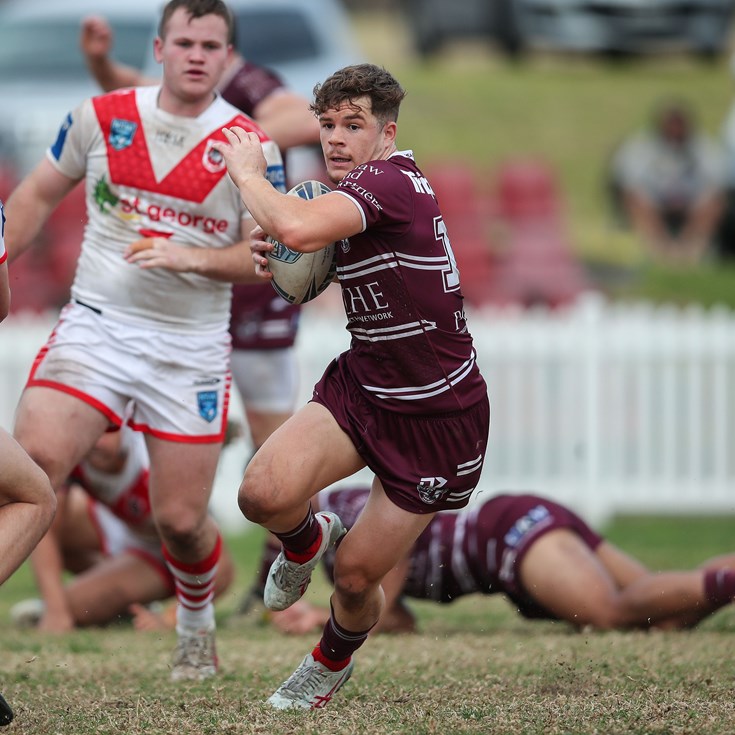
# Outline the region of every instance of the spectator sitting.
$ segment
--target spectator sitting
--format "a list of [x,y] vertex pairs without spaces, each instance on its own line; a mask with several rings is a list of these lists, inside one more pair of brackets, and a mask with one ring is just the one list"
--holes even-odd
[[[724,147],[724,154],[726,170],[726,197],[725,210],[720,225],[717,241],[719,258],[724,260],[735,261],[735,104],[732,104],[729,109],[722,128],[721,136]],[[731,72],[735,77],[735,56],[731,61]]]
[[641,239],[648,253],[653,259],[670,264],[692,264],[700,261],[713,248],[716,232],[724,209],[725,174],[722,151],[715,141],[700,131],[688,105],[679,101],[669,101],[657,108],[651,130],[637,133],[625,140],[613,156],[611,174],[613,196],[623,219]]

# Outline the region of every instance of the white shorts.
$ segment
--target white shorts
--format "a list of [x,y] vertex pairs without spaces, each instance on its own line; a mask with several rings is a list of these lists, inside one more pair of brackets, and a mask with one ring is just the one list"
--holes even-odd
[[222,331],[198,333],[179,333],[153,329],[110,319],[85,306],[70,302],[62,311],[59,321],[46,344],[36,357],[27,386],[47,386],[69,393],[98,409],[115,425],[121,425],[124,417],[133,428],[170,441],[193,442],[215,442],[223,440],[226,425],[230,383],[229,361],[231,340],[226,327]]
[[245,408],[265,413],[292,413],[295,407],[298,393],[298,379],[299,373],[295,348],[289,348],[263,350],[237,349],[232,351],[231,360],[232,376]]
[[167,567],[163,553],[160,539],[137,534],[134,530],[113,514],[111,510],[92,498],[88,498],[88,510],[91,520],[97,531],[102,551],[106,556],[117,557],[124,553],[129,553],[142,559],[158,572],[173,592],[174,586],[173,578]]

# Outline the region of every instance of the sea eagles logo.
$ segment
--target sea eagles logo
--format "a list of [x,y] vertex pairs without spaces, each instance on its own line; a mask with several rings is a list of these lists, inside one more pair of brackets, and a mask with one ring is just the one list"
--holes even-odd
[[348,238],[346,238],[339,241],[340,245],[340,247],[343,253],[347,253],[349,252],[351,248],[350,243]]
[[226,165],[224,158],[221,153],[213,148],[214,140],[207,140],[204,153],[203,154],[202,163],[205,169],[211,173],[215,174],[223,171]]
[[123,150],[131,145],[138,126],[135,122],[117,118],[112,119],[109,137],[109,143],[113,149],[119,151]]
[[200,416],[208,422],[210,423],[216,418],[218,411],[218,395],[216,391],[199,391],[197,394],[197,402]]
[[432,477],[428,478],[421,478],[420,482],[417,486],[417,490],[422,501],[427,504],[433,504],[447,493],[449,489],[444,489],[447,483],[446,479],[442,477]]

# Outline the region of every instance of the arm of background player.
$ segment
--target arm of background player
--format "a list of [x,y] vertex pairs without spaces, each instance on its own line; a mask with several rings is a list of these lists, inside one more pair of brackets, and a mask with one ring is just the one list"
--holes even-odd
[[320,144],[320,132],[318,120],[309,108],[309,101],[300,95],[283,89],[275,91],[263,99],[253,110],[253,116],[256,121],[268,135],[283,150],[295,146]]
[[66,595],[63,583],[64,566],[58,536],[58,530],[62,521],[67,492],[57,492],[57,512],[50,529],[40,541],[32,553],[30,558],[33,571],[40,595],[44,602],[45,609],[39,625],[39,630],[57,633],[68,632],[74,628],[74,619]]
[[167,238],[155,237],[141,239],[128,246],[124,256],[127,261],[144,269],[163,268],[178,272],[196,273],[214,280],[236,283],[262,283],[260,277],[256,275],[250,249],[249,240],[244,240],[227,247],[219,248],[194,247],[179,244]]
[[149,84],[156,84],[159,80],[146,78],[139,69],[127,66],[114,61],[110,57],[113,41],[113,34],[111,28],[105,19],[99,16],[88,16],[82,20],[80,35],[80,48],[83,54],[90,73],[104,91],[109,91],[123,87],[139,86]]
[[79,182],[60,173],[45,157],[32,172],[24,179],[13,192],[5,205],[6,219],[5,242],[8,253],[8,260],[12,261],[26,250],[38,234],[51,213],[61,201]]

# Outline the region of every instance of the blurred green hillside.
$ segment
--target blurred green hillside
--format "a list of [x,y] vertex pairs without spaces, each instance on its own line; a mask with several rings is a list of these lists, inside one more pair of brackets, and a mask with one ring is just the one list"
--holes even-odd
[[685,272],[654,267],[647,263],[636,240],[615,226],[604,194],[604,166],[614,146],[629,132],[646,124],[658,101],[672,96],[689,101],[703,130],[718,138],[730,104],[735,102],[735,82],[727,56],[711,62],[676,56],[621,60],[533,53],[520,62],[509,61],[487,45],[464,43],[448,48],[434,60],[425,63],[415,56],[400,15],[358,13],[353,16],[367,58],[392,70],[409,92],[401,112],[399,144],[413,149],[423,167],[434,161],[458,160],[471,165],[481,179],[508,158],[538,157],[550,163],[557,172],[574,249],[617,297],[642,297],[683,303],[694,301],[708,305],[719,302],[735,306],[735,268],[709,263]]

